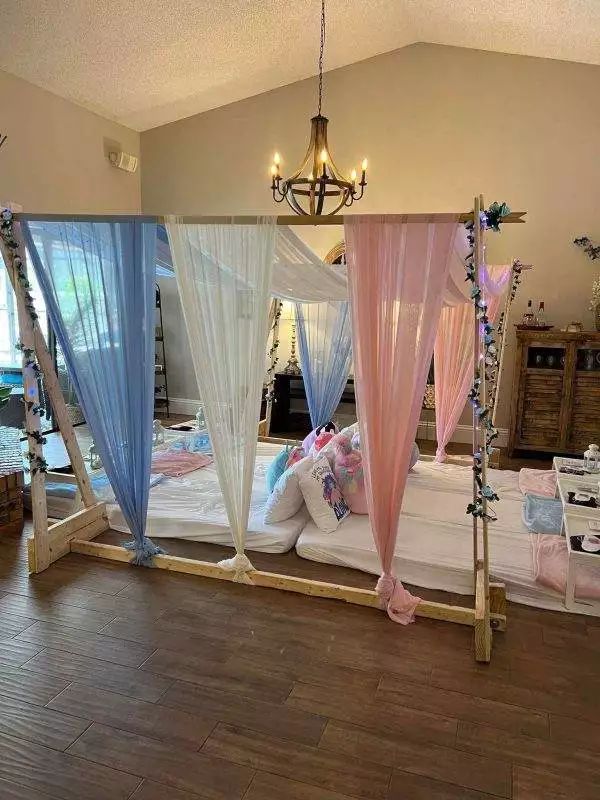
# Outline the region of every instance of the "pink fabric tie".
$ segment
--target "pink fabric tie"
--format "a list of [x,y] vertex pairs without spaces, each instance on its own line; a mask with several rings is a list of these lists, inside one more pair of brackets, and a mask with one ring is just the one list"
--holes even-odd
[[445,461],[447,455],[445,449],[445,447],[438,447],[436,451],[435,460],[436,462],[441,463]]
[[403,625],[407,625],[414,621],[414,614],[417,607],[421,600],[421,598],[413,596],[409,591],[405,589],[400,581],[394,576],[390,574],[382,574],[378,580],[376,590],[382,601],[385,605],[389,616],[392,620]]

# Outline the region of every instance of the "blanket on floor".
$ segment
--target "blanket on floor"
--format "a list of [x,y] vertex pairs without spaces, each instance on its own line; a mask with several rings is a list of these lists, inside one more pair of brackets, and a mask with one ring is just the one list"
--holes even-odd
[[522,468],[519,473],[519,489],[524,494],[532,494],[540,496],[554,497],[556,492],[557,480],[555,470],[542,470],[527,468]]
[[[538,534],[532,534],[531,539],[533,554],[534,579],[539,583],[564,595],[568,566],[568,553],[567,544],[564,538],[552,535]],[[579,564],[576,575],[576,596],[596,599],[600,599],[600,556],[598,556],[598,564]]]
[[558,499],[543,497],[532,494],[526,494],[522,510],[522,516],[523,522],[529,531],[537,533],[556,534],[560,534],[562,529],[562,502]]

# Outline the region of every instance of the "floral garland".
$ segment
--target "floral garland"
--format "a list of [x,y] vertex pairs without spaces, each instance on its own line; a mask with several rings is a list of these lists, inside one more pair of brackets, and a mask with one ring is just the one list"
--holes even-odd
[[591,260],[595,260],[600,258],[600,245],[596,244],[586,236],[582,236],[573,240],[573,243],[584,250]]
[[[31,291],[32,287],[27,277],[24,265],[19,252],[19,245],[14,235],[13,226],[13,215],[11,209],[3,209],[0,213],[0,236],[4,243],[16,274],[17,279],[23,290],[25,307],[33,324],[38,320]],[[31,348],[25,347],[22,342],[18,342],[16,347],[23,354],[23,373],[31,372],[31,380],[37,382],[42,373],[40,368],[35,359],[35,351]],[[29,449],[28,453],[29,465],[28,471],[33,475],[47,472],[48,465],[44,457]],[[25,429],[28,440],[40,446],[46,443],[46,439],[39,430],[33,430]],[[24,397],[27,412],[39,417],[44,410],[40,404]]]
[[[591,260],[595,260],[600,259],[600,245],[596,244],[586,236],[582,236],[582,237],[574,239],[574,244],[579,247],[582,248]],[[590,305],[590,310],[597,311],[600,307],[600,275],[598,275],[593,282]]]
[[[279,338],[274,338],[272,345],[268,352],[268,356],[271,364],[267,370],[268,381],[265,399],[267,403],[272,403],[275,395],[274,389],[275,385],[275,372],[276,366],[279,361],[277,353],[280,342]],[[277,329],[282,312],[283,303],[279,301],[272,325],[270,329],[274,334]]]
[[26,309],[33,323],[38,319],[31,291],[32,286],[28,279],[19,251],[19,245],[14,236],[13,227],[13,212],[9,209],[2,209],[0,216],[0,236],[3,240],[8,251],[19,282],[23,289]]
[[[465,222],[469,251],[465,259],[466,279],[471,282],[470,294],[480,326],[483,351],[482,358],[485,380],[492,380],[498,365],[498,353],[494,335],[494,326],[490,323],[487,313],[487,308],[479,282],[478,270],[475,258],[475,220]],[[499,434],[491,419],[492,408],[489,397],[482,397],[482,367],[478,364],[475,369],[475,375],[472,388],[468,394],[478,421],[485,431],[485,452],[488,456],[492,451],[493,443]],[[476,497],[467,507],[467,513],[477,518],[492,521],[496,520],[496,516],[485,511],[484,501],[494,502],[500,499],[491,486],[483,482],[483,461],[484,455],[479,448],[473,455],[473,471],[477,490]],[[509,214],[510,210],[506,203],[493,203],[487,211],[481,212],[479,222],[481,228],[498,232],[503,218]]]

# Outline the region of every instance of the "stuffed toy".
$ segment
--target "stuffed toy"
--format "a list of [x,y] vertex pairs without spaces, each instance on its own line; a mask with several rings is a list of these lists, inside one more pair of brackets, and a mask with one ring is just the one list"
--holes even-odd
[[356,514],[368,514],[363,469],[362,462],[362,455],[358,449],[353,448],[351,438],[340,433],[335,439],[334,448],[333,471],[344,498],[351,511]]
[[338,433],[338,427],[331,421],[323,425],[319,426],[314,430],[309,433],[302,443],[302,447],[305,453],[309,453],[318,436],[324,431],[334,434]]

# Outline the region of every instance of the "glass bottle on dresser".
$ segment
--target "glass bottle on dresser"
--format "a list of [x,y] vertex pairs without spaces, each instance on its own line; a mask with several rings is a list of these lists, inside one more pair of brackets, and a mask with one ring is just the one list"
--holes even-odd
[[544,301],[540,301],[538,311],[536,315],[535,323],[537,327],[545,327],[546,325],[545,306]]
[[528,301],[527,309],[523,316],[523,326],[533,327],[535,324],[535,316],[533,310],[532,304],[532,300]]

